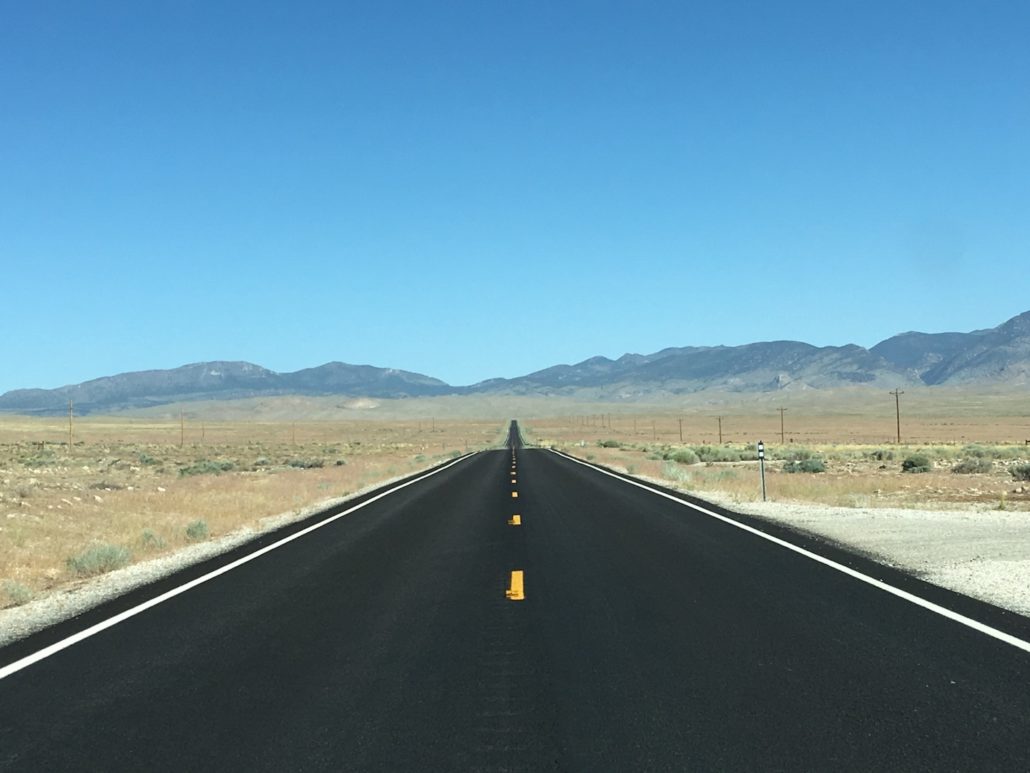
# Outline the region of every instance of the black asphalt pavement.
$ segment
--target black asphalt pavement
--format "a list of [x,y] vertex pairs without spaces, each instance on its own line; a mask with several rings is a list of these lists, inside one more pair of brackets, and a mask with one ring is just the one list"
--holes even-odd
[[[477,453],[0,680],[0,770],[183,770],[1030,770],[1030,654],[726,523],[547,450],[521,448],[514,427],[510,449]],[[763,524],[762,529],[1024,639],[1030,638],[1030,620],[923,583],[818,541]],[[219,565],[215,560],[0,652],[0,667]],[[523,572],[525,599],[508,599],[515,571]]]

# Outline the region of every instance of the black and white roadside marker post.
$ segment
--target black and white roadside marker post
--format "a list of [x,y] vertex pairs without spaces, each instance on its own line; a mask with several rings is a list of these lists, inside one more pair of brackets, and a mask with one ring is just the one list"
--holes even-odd
[[757,445],[758,456],[760,464],[760,468],[762,492],[762,497],[764,503],[766,500],[766,487],[764,463],[765,459],[765,454],[764,443],[760,440]]

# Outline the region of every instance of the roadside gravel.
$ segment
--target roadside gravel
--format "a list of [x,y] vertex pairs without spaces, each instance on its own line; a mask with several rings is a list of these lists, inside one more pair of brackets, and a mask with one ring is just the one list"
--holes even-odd
[[[739,502],[715,492],[690,491],[694,495],[735,511],[748,514],[818,536],[857,550],[884,564],[897,568],[936,585],[1030,616],[1030,513],[989,510],[937,510],[870,508],[847,508],[795,503],[767,502]],[[669,481],[653,481],[667,486]]]

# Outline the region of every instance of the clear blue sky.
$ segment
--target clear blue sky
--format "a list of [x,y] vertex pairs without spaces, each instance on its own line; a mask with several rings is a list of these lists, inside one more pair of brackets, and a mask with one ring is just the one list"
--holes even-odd
[[462,2],[22,2],[0,1],[0,259],[2,266],[0,389],[58,386],[118,372],[217,359],[248,360],[282,372],[336,360],[416,370],[459,385],[602,355],[778,339],[868,346],[903,330],[944,331],[992,327],[1030,306],[1030,2],[552,2],[485,0]]

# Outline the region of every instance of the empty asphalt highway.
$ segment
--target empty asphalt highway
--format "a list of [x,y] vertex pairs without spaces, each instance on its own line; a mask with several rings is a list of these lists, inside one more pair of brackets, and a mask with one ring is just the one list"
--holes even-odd
[[644,488],[548,450],[522,448],[514,426],[510,448],[470,455],[379,498],[364,497],[303,525],[324,524],[303,534],[298,525],[0,651],[0,770],[957,770],[1029,770],[1030,753],[1030,620],[928,585],[828,545],[713,508],[696,509],[681,497]]

